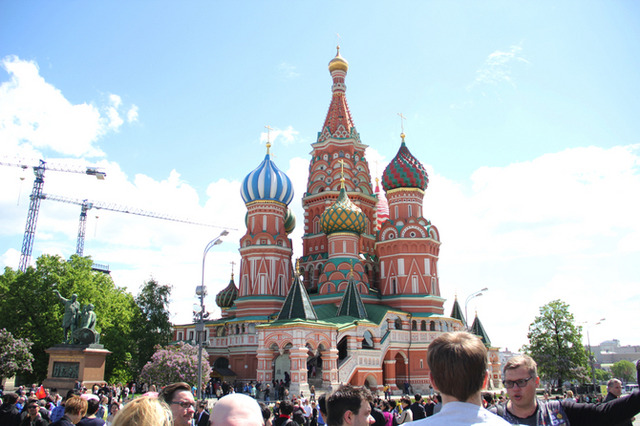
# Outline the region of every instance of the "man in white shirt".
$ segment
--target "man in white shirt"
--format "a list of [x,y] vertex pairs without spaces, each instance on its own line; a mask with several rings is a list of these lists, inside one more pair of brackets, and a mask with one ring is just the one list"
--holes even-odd
[[487,365],[487,349],[478,337],[466,332],[443,333],[428,346],[427,361],[430,370],[429,375],[433,387],[440,392],[442,399],[442,408],[439,413],[409,424],[422,426],[431,425],[444,425],[448,426],[465,425],[484,425],[505,426],[509,424],[503,419],[483,408],[481,392],[488,380]]

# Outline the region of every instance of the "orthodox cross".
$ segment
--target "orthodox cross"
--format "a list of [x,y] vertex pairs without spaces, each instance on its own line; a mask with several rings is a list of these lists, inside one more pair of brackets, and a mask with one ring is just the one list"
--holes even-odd
[[267,145],[266,143],[267,149],[267,154],[269,154],[269,148],[271,147],[270,138],[270,131],[275,129],[271,128],[269,125],[265,125],[267,126],[263,126],[267,129]]
[[344,175],[344,160],[339,160],[338,162],[340,163],[341,167],[341,188],[344,188],[344,180],[345,182]]
[[231,261],[230,263],[232,267],[232,278],[234,274],[234,271],[235,261]]
[[405,134],[404,133],[404,128],[403,123],[404,125],[404,120],[406,120],[406,116],[405,118],[402,113],[398,113],[399,118],[400,116],[401,122],[401,133]]

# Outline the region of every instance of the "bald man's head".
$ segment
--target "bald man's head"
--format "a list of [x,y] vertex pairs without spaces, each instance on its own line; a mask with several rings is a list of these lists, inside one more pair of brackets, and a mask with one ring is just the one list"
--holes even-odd
[[226,396],[220,399],[214,406],[211,412],[210,421],[210,426],[262,426],[264,423],[261,409],[256,400],[251,397],[244,394],[235,393]]

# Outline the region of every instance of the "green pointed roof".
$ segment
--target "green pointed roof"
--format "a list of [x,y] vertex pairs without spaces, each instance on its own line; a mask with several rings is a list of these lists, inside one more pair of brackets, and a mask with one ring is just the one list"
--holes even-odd
[[465,327],[466,329],[467,325],[467,324],[461,308],[459,304],[456,296],[450,316],[452,318],[460,320]]
[[491,343],[489,338],[481,322],[476,314],[474,321],[471,327],[471,333],[472,333],[478,336],[487,347],[491,347]]
[[346,289],[337,312],[335,316],[349,316],[362,319],[367,319],[368,315],[366,309],[358,291],[356,285],[352,271]]
[[295,275],[294,281],[288,293],[277,320],[291,320],[295,319],[312,320],[318,320],[317,315],[310,300],[306,290],[301,282],[297,273]]

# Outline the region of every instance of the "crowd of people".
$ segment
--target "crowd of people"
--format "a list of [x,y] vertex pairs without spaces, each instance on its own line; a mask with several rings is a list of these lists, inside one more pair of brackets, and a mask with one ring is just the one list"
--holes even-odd
[[[621,382],[616,379],[609,380],[606,397],[600,399],[566,392],[564,397],[536,396],[540,381],[535,361],[527,355],[513,357],[502,367],[506,395],[483,392],[488,380],[487,365],[487,349],[477,337],[465,332],[443,333],[430,344],[427,357],[430,381],[437,393],[426,397],[419,394],[393,399],[387,386],[383,388],[384,398],[375,397],[367,388],[344,385],[317,397],[312,387],[309,397],[281,391],[279,382],[272,382],[277,400],[270,402],[271,384],[252,383],[236,386],[211,381],[203,390],[206,398],[195,402],[195,387],[183,382],[168,385],[156,392],[154,386],[139,388],[145,395],[136,397],[136,386],[95,386],[90,390],[77,386],[62,398],[54,391],[49,392],[42,387],[21,388],[16,392],[3,393],[0,409],[0,426],[45,426],[49,425],[112,426],[329,426],[366,425],[391,426],[406,424],[421,426],[438,425],[611,425],[631,425],[634,417],[640,410],[640,391],[623,396]],[[636,365],[640,384],[640,361]]]

